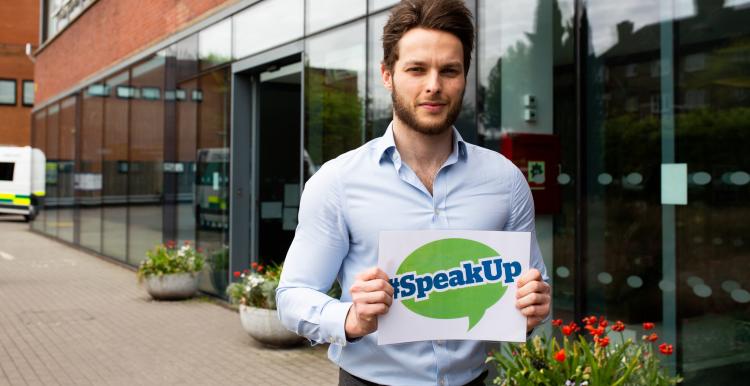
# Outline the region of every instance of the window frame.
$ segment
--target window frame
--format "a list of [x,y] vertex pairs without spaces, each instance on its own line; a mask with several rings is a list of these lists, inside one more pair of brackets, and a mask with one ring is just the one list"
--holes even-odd
[[13,82],[13,91],[14,89],[13,96],[13,102],[11,103],[0,101],[0,106],[17,106],[18,104],[18,88],[17,90],[18,83],[17,79],[5,78],[0,78],[0,82],[6,81],[9,82]]
[[31,104],[26,103],[26,89],[25,87],[26,83],[31,83],[33,89],[34,87],[34,80],[30,79],[23,79],[21,82],[22,87],[21,92],[21,101],[23,106],[28,107],[33,107],[34,105],[34,100],[36,92],[35,88],[33,91],[32,100]]

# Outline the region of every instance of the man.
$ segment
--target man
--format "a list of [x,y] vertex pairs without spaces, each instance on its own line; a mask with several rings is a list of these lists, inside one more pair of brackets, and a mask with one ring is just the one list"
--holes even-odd
[[[307,183],[301,201],[298,227],[287,257],[277,295],[279,316],[286,327],[316,343],[330,342],[329,358],[340,367],[339,385],[397,384],[402,385],[483,385],[486,350],[482,341],[431,341],[377,346],[377,316],[387,313],[394,296],[386,273],[377,268],[379,231],[446,229],[532,231],[531,269],[518,280],[517,306],[528,319],[527,330],[531,330],[547,317],[550,307],[550,287],[544,281],[546,273],[534,232],[534,208],[528,184],[519,170],[500,154],[464,142],[453,125],[460,111],[473,44],[474,30],[470,13],[461,0],[404,0],[394,8],[383,32],[384,57],[381,67],[383,83],[392,95],[394,117],[384,136],[326,163]],[[340,300],[329,297],[326,292],[336,279],[344,290]]]

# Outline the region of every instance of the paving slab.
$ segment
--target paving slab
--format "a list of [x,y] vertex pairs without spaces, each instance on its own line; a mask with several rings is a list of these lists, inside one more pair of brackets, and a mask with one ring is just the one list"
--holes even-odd
[[206,298],[175,302],[151,301],[131,270],[33,232],[27,224],[9,216],[0,218],[0,385],[217,385],[232,384],[255,385],[333,385],[337,383],[337,367],[326,358],[326,346],[274,349],[261,346],[243,331],[237,313]]

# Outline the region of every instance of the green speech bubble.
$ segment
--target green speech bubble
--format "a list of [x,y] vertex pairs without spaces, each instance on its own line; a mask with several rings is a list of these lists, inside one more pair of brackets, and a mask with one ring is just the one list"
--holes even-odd
[[[487,309],[499,301],[506,291],[507,287],[497,282],[430,293],[429,298],[424,300],[406,299],[402,301],[403,305],[413,312],[426,317],[440,319],[453,319],[465,317],[469,317],[469,327],[467,331],[472,329],[480,321]],[[499,256],[497,252],[488,246],[479,242],[467,239],[457,238],[451,238],[430,242],[418,248],[405,258],[397,270],[396,275],[413,272],[418,275],[431,274],[437,271],[459,267],[462,262],[469,262],[478,263],[480,259]]]

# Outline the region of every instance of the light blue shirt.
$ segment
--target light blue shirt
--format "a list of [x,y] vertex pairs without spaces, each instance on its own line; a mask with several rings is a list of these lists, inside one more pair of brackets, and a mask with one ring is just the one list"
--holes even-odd
[[[286,259],[276,296],[279,316],[284,326],[316,343],[330,342],[328,357],[348,373],[373,382],[392,385],[462,385],[479,376],[485,369],[486,347],[482,341],[428,341],[377,346],[377,331],[353,342],[347,342],[344,329],[345,318],[352,303],[349,290],[358,273],[377,265],[379,232],[386,230],[487,230],[530,231],[532,236],[530,265],[539,269],[546,281],[546,271],[535,235],[533,200],[527,182],[518,168],[499,153],[463,142],[457,130],[453,129],[453,151],[435,176],[432,195],[401,157],[395,146],[392,127],[383,136],[326,163],[306,184],[301,200],[298,226]],[[340,300],[325,295],[335,279],[344,290]]]

